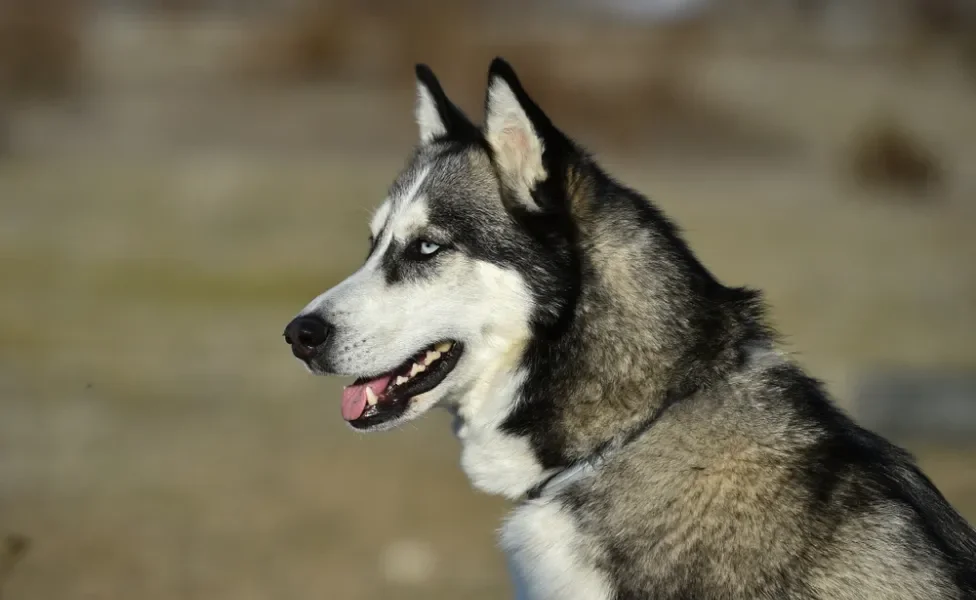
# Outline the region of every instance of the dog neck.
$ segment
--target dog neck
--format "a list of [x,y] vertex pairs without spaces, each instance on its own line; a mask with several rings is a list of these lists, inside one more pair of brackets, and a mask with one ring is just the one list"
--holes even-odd
[[[465,396],[465,401],[451,408],[455,416],[455,433],[462,445],[462,466],[475,488],[512,499],[550,497],[584,477],[596,473],[609,457],[619,454],[644,433],[654,427],[667,410],[737,370],[747,350],[746,346],[721,347],[717,355],[694,362],[674,359],[641,369],[640,349],[587,348],[587,352],[606,352],[611,364],[596,362],[591,355],[566,352],[566,348],[581,348],[576,341],[548,344],[540,340],[529,345],[519,367],[503,368],[483,377]],[[543,360],[532,353],[547,352]]]
[[652,427],[659,417],[662,410],[657,417],[633,434],[607,443],[585,458],[555,472],[549,475],[526,492],[523,500],[530,501],[544,500],[556,496],[572,485],[598,472],[606,462],[621,452],[635,440]]
[[522,363],[527,370],[518,401],[500,429],[528,440],[546,473],[567,468],[648,428],[666,408],[725,378],[742,364],[746,346],[767,343],[772,339],[764,321],[761,297],[753,290],[727,287],[718,282],[690,251],[673,226],[648,200],[592,172],[588,179],[598,182],[573,196],[574,245],[579,267],[578,296],[566,304],[569,314],[558,320],[561,325],[538,334],[527,346]]
[[593,470],[606,449],[620,448],[653,425],[667,408],[726,378],[742,364],[746,346],[769,343],[760,296],[751,290],[725,287],[695,258],[673,226],[648,200],[614,183],[592,167],[589,172],[574,171],[578,180],[592,183],[572,185],[572,226],[555,256],[566,293],[555,301],[541,297],[542,306],[561,309],[539,311],[548,320],[535,323],[517,358],[485,372],[459,408],[457,434],[462,444],[462,466],[476,488],[516,499],[535,487],[542,491]]

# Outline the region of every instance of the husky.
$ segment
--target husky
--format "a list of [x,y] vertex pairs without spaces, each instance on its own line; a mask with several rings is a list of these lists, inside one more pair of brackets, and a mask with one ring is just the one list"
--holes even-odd
[[531,99],[509,64],[498,58],[489,67],[484,124],[477,127],[450,101],[430,68],[418,64],[416,114],[420,142],[370,222],[369,256],[355,273],[308,304],[284,330],[292,352],[313,373],[359,378],[342,392],[341,415],[361,433],[389,430],[440,406],[452,413],[464,471],[475,488],[516,501],[500,533],[518,598],[538,600],[976,599],[976,532],[949,504],[906,452],[854,423],[832,403],[822,386],[780,349],[757,290],[722,285],[689,249],[675,225],[644,196],[614,180]]

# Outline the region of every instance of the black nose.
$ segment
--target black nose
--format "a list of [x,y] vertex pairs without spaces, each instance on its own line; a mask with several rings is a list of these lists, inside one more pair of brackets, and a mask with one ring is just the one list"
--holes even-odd
[[301,360],[308,360],[315,354],[316,350],[326,342],[331,331],[332,327],[319,317],[315,316],[301,316],[290,322],[286,327],[284,333],[285,341],[291,346],[293,354]]

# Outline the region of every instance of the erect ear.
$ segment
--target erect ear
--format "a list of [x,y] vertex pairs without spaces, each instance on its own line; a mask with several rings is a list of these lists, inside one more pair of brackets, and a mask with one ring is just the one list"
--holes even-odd
[[452,139],[468,141],[481,138],[480,132],[456,105],[449,100],[433,72],[427,65],[419,64],[416,66],[417,86],[417,97],[415,111],[415,117],[418,125],[421,142],[426,144],[438,139]]
[[563,151],[568,141],[552,124],[548,118],[524,90],[511,66],[501,58],[497,58],[492,62],[489,72],[486,101],[485,136],[490,147],[498,171],[504,182],[529,210],[541,210],[532,192],[551,175],[558,175],[550,171],[557,168],[552,158]]

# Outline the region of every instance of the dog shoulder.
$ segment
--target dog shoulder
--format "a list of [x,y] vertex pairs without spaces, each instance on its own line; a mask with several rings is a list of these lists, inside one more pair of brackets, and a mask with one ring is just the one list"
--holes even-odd
[[839,593],[857,579],[864,597],[910,598],[969,598],[976,594],[976,533],[919,469],[910,453],[857,425],[829,402],[818,386],[796,373],[779,378],[802,429],[817,431],[815,443],[804,447],[794,468],[794,485],[806,489],[811,521],[822,525],[806,532],[811,547],[827,549],[812,568],[810,585],[825,592],[824,597],[846,597]]
[[837,527],[833,535],[835,550],[831,555],[839,563],[825,580],[836,579],[836,574],[845,572],[861,580],[864,589],[873,589],[889,598],[976,598],[976,533],[919,469],[909,454],[879,437],[856,427],[847,446],[848,464],[838,474],[827,513],[833,513]]

